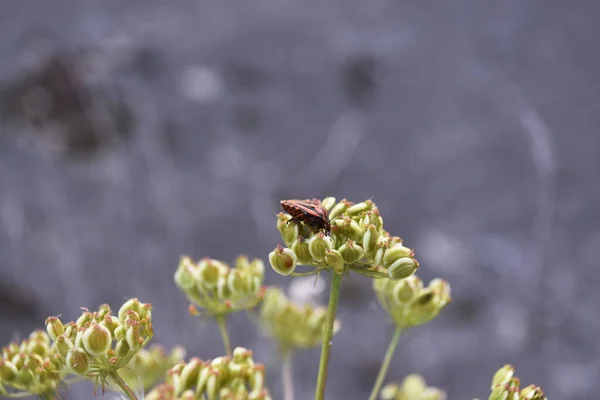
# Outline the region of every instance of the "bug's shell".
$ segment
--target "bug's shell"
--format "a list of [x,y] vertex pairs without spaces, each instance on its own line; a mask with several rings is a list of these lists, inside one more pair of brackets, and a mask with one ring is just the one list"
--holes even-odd
[[280,204],[283,210],[292,216],[292,219],[287,222],[296,223],[303,222],[318,230],[322,230],[329,235],[331,230],[328,211],[315,200],[281,200]]

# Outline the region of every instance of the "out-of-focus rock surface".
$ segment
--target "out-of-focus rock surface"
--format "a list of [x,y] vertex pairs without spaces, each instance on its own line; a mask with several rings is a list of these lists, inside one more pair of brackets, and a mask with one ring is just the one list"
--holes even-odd
[[[209,358],[220,354],[220,338],[212,323],[199,324],[186,313],[186,301],[171,281],[180,254],[233,260],[238,253],[265,258],[279,240],[273,219],[281,198],[336,196],[358,201],[372,196],[380,207],[388,229],[416,248],[425,281],[437,276],[450,280],[454,301],[434,323],[405,333],[388,378],[398,380],[412,371],[423,374],[430,384],[447,389],[450,399],[487,398],[492,373],[506,362],[515,365],[523,383],[539,383],[553,399],[582,400],[592,399],[600,369],[599,339],[600,181],[600,55],[597,50],[599,4],[595,2],[528,1],[478,2],[311,1],[205,2],[196,0],[160,1],[19,0],[3,4],[0,19],[0,335],[2,344],[42,324],[47,314],[75,318],[81,306],[93,308],[106,301],[115,307],[132,295],[153,304],[157,343],[188,346],[189,354]],[[375,302],[368,280],[353,276],[344,283],[339,316],[344,325],[334,342],[328,394],[330,399],[366,399],[392,331]],[[231,321],[233,343],[253,348],[256,359],[266,362],[274,397],[281,398],[273,349],[243,315]],[[311,399],[318,366],[318,349],[295,357],[297,399]],[[291,282],[268,271],[267,283],[287,285]],[[92,399],[91,391],[74,389],[71,398]]]

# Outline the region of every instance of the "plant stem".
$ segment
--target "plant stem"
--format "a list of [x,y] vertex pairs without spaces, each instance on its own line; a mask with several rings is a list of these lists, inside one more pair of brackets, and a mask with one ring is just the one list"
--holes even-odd
[[402,332],[402,328],[397,327],[392,338],[386,353],[374,386],[370,396],[368,400],[375,400],[384,380],[392,358],[398,343],[400,337]]
[[217,323],[220,331],[225,349],[226,352],[228,356],[232,356],[232,352],[230,342],[229,335],[227,330],[226,315],[220,315],[215,317]]
[[293,374],[293,370],[291,356],[291,351],[286,351],[281,353],[282,363],[282,384],[283,388],[284,400],[294,400],[294,391]]
[[120,376],[116,370],[108,375],[112,380],[122,391],[127,397],[130,400],[138,400],[138,398],[134,391],[129,386]]
[[326,322],[325,331],[323,338],[317,384],[315,398],[315,400],[324,400],[330,353],[332,343],[333,329],[336,315],[340,292],[342,275],[332,272],[333,277],[332,279],[330,295]]

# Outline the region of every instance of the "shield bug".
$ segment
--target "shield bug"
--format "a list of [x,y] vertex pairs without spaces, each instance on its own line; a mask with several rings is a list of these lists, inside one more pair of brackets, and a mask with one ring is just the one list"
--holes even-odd
[[298,223],[303,222],[316,230],[323,230],[328,235],[330,234],[331,228],[328,211],[317,200],[281,200],[280,204],[282,209],[293,217],[287,223]]

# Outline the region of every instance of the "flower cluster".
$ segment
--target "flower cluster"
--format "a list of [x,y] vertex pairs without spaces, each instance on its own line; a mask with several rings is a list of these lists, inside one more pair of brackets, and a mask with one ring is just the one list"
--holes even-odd
[[255,400],[270,400],[271,398],[265,384],[264,365],[255,363],[252,358],[252,352],[244,348],[238,347],[233,352],[233,357],[219,357],[209,361],[203,361],[198,358],[193,358],[188,362],[178,362],[169,372],[167,382],[158,386],[146,396],[146,400],[201,400],[205,399],[214,400],[218,399]]
[[413,274],[420,267],[412,249],[402,246],[402,238],[390,235],[383,227],[383,220],[375,203],[369,199],[356,205],[344,199],[337,203],[334,197],[324,198],[320,204],[328,210],[331,227],[331,236],[327,236],[324,232],[315,232],[310,225],[303,223],[290,223],[291,216],[284,213],[278,213],[277,226],[286,247],[279,245],[269,255],[270,264],[275,271],[283,275],[293,275],[297,265],[308,265],[316,267],[318,270],[331,269],[340,274],[345,273],[350,269],[367,276],[376,277],[389,277],[393,279],[403,279]]
[[380,398],[383,400],[446,400],[446,393],[435,387],[428,387],[422,377],[416,374],[411,374],[405,378],[401,384],[392,383],[385,386],[380,393]]
[[251,261],[245,256],[239,256],[236,260],[234,269],[222,261],[206,258],[195,263],[188,257],[182,257],[174,277],[176,285],[181,289],[192,304],[202,309],[210,316],[221,316],[237,311],[255,307],[262,297],[262,285],[264,277],[264,265],[261,259],[255,259]]
[[119,373],[126,382],[133,388],[141,388],[144,390],[148,390],[153,387],[156,383],[162,380],[167,372],[171,368],[180,361],[184,359],[186,353],[184,348],[180,347],[174,347],[169,353],[162,345],[156,345],[147,350],[142,349],[131,359],[126,368],[123,368]]
[[423,282],[415,275],[402,280],[378,279],[373,281],[373,286],[381,305],[392,318],[399,328],[404,328],[416,326],[424,324],[430,321],[437,316],[442,309],[451,301],[449,284],[445,281],[441,279],[435,279],[431,281],[428,287],[424,287]]
[[0,362],[0,397],[4,396],[26,394],[37,395],[43,398],[45,397],[52,398],[57,391],[63,376],[60,359],[56,357],[51,345],[50,337],[43,330],[36,330],[20,343],[12,343],[2,348]]
[[[261,307],[260,314],[262,326],[268,334],[278,343],[280,351],[283,353],[297,349],[317,347],[323,339],[327,310],[321,307],[314,307],[310,305],[299,306],[290,301],[280,289],[275,287],[271,287],[266,290]],[[340,325],[337,320],[334,326],[334,334],[339,330]]]
[[505,365],[496,372],[492,380],[491,388],[492,392],[488,400],[547,400],[547,398],[540,387],[533,385],[520,389],[520,379],[514,376],[514,368],[510,365]]
[[112,315],[112,311],[108,305],[101,305],[98,311],[90,312],[86,308],[78,319],[65,325],[56,317],[49,317],[46,321],[46,326],[49,337],[54,341],[53,345],[59,357],[64,363],[68,371],[74,374],[101,381],[103,386],[107,377],[128,364],[133,357],[138,353],[153,336],[153,329],[151,319],[151,305],[142,303],[136,298],[127,301],[120,307],[117,316]]

